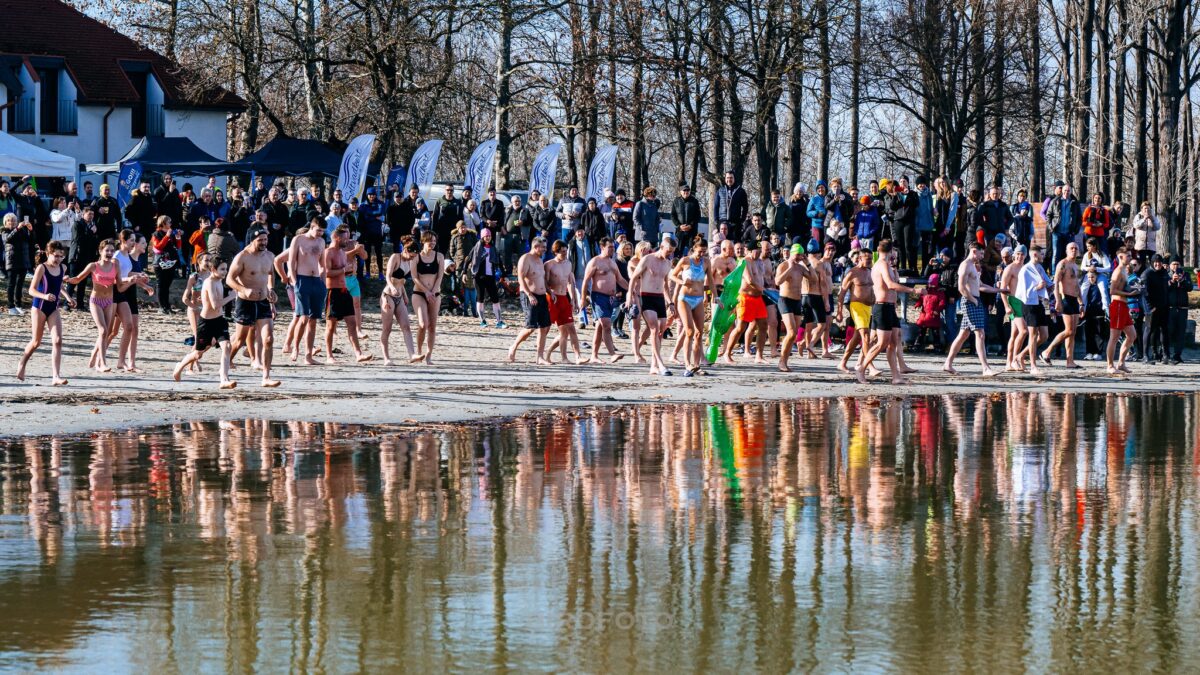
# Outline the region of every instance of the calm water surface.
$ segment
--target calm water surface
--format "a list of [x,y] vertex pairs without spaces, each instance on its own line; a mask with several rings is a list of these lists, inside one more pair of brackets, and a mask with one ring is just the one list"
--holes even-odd
[[176,672],[421,670],[766,671],[1183,671],[1200,667],[1200,525],[1197,518],[1196,396],[1071,396],[1013,393],[978,398],[834,399],[713,406],[667,406],[398,435],[385,429],[254,420],[195,424],[64,438],[0,441],[0,669]]

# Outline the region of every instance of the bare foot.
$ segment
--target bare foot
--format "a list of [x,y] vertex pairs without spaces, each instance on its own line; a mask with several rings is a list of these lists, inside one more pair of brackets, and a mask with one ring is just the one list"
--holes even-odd
[[882,375],[882,371],[872,365],[867,371],[868,376],[873,378]]
[[1116,368],[1110,365],[1107,369],[1107,373],[1110,375],[1116,376],[1120,374],[1120,371]]
[[130,366],[132,367],[123,368],[127,373],[136,374],[141,374],[145,371],[139,368]]
[[263,379],[261,386],[265,388],[274,388],[280,386],[281,382],[277,380]]
[[173,371],[172,375],[175,382],[180,382],[181,380],[182,370],[177,366]]
[[[410,356],[409,363],[414,364],[423,361],[426,357],[422,354]],[[512,362],[514,356],[510,351],[510,356],[509,361]]]
[[104,364],[100,365],[96,366],[96,370],[101,373],[108,373],[112,372],[113,368]]
[[860,384],[868,384],[866,377],[866,371],[861,367],[856,367],[854,370],[855,377]]
[[[731,353],[726,353],[723,358],[723,362],[729,365],[735,365],[735,362],[732,357]],[[639,358],[639,362],[643,362],[645,361]]]
[[356,361],[360,363],[364,363],[373,360],[374,356],[371,354],[362,354],[356,357]]
[[918,372],[918,370],[914,368],[908,367],[906,367],[901,369],[901,373],[904,374],[913,374]]
[[69,382],[67,379],[59,377],[60,378],[54,378],[52,382],[52,386],[65,386],[69,384]]
[[840,371],[846,373],[850,372],[848,365],[845,361],[841,361],[836,368]]
[[537,365],[545,365],[543,366],[553,365],[553,362],[543,357],[539,357],[536,362]]
[[959,375],[958,371],[951,365],[943,365],[943,371],[949,374],[954,375]]
[[[223,390],[233,389],[237,387],[237,382],[231,380],[220,383],[219,388]],[[265,383],[264,386],[268,386]]]
[[1132,374],[1132,371],[1123,363],[1122,363],[1118,365],[1118,370],[1125,373]]
[[[290,361],[294,363],[296,363],[298,359],[299,355],[298,351],[296,352],[291,352],[290,355]],[[308,360],[312,360],[310,356]]]
[[989,377],[987,378],[995,377],[999,374],[997,371],[990,369],[992,368],[987,368],[982,371],[981,374],[984,377]]
[[672,356],[669,361],[674,365],[680,366],[684,365],[682,361],[677,357]]
[[382,364],[386,367],[391,367],[395,365],[395,363],[389,358],[385,358]]
[[[508,353],[507,360],[508,363],[515,363],[515,350],[510,349]],[[414,357],[415,360],[409,362],[415,363],[419,359],[424,357]]]
[[905,385],[909,384],[909,380],[907,378],[899,377],[895,377],[890,381],[894,385]]
[[791,370],[786,364],[780,363],[778,366],[778,370],[785,373],[790,372],[791,372]]
[[1031,363],[1031,366],[1029,372],[1032,375],[1036,377],[1042,375],[1042,371],[1034,364]]
[[638,364],[645,364],[649,361],[643,356],[637,354],[635,362]]
[[609,363],[616,363],[624,358],[625,354],[619,353],[612,355],[611,359],[610,359]]
[[306,356],[305,363],[307,365],[318,365],[318,362],[314,359],[312,355]]
[[327,366],[330,365],[335,365],[338,363],[334,357],[330,356],[326,358],[325,363]]

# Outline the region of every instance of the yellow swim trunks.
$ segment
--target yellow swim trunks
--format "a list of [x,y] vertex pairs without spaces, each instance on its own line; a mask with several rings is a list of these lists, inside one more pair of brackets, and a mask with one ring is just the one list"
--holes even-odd
[[852,301],[849,306],[850,314],[854,325],[857,330],[869,330],[870,326],[871,310],[870,306],[856,301]]

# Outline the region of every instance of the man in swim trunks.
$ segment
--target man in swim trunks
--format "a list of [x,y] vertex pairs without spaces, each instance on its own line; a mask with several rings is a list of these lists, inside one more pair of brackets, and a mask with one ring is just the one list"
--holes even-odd
[[610,237],[602,237],[599,243],[599,254],[591,259],[586,268],[582,288],[591,290],[583,300],[585,307],[591,305],[596,324],[591,356],[587,362],[595,362],[599,360],[599,349],[602,341],[611,355],[610,364],[619,361],[624,355],[617,352],[612,336],[612,327],[611,323],[615,307],[615,295],[617,288],[628,289],[628,285],[613,258],[614,245]]
[[641,288],[636,302],[651,339],[652,348],[650,368],[650,375],[672,376],[671,371],[667,369],[661,355],[662,333],[659,326],[666,322],[675,310],[674,305],[668,306],[666,299],[669,295],[667,285],[667,278],[671,271],[675,244],[674,239],[669,235],[663,235],[660,247],[655,253],[643,257],[630,278],[630,286]]
[[546,250],[546,240],[542,237],[536,237],[531,244],[531,250],[519,259],[517,267],[517,274],[522,306],[526,315],[525,327],[517,336],[508,353],[508,363],[514,362],[517,348],[537,330],[537,365],[551,365],[545,357],[546,338],[552,322],[549,309],[549,301],[546,290],[545,268],[542,259]]
[[958,267],[958,290],[962,299],[963,316],[958,334],[949,349],[943,370],[953,375],[959,374],[953,367],[954,360],[968,338],[974,333],[976,351],[982,367],[982,376],[992,377],[998,374],[989,367],[986,355],[986,326],[987,312],[980,298],[980,291],[994,293],[997,289],[980,282],[980,267],[984,254],[984,246],[975,241],[968,246],[968,256]]
[[[849,311],[855,329],[854,334],[846,345],[838,370],[849,373],[848,360],[857,347],[860,351],[859,363],[862,362],[871,345],[871,334],[870,323],[872,307],[876,303],[871,270],[872,254],[867,249],[850,253],[856,264],[845,272],[841,285],[842,293],[850,293]],[[838,321],[842,320],[842,305],[838,304]],[[877,370],[870,375],[879,374]]]
[[1066,245],[1066,256],[1057,263],[1054,278],[1054,290],[1058,312],[1063,318],[1064,329],[1050,343],[1041,354],[1044,361],[1049,362],[1053,351],[1059,344],[1063,344],[1066,354],[1066,367],[1072,369],[1082,368],[1074,360],[1075,339],[1082,309],[1080,295],[1080,270],[1076,262],[1079,251],[1078,246],[1074,241]]
[[892,375],[891,383],[897,385],[909,383],[902,375],[903,366],[899,354],[901,339],[901,322],[896,309],[897,293],[902,292],[920,295],[920,291],[899,283],[898,275],[892,265],[891,257],[893,246],[890,239],[883,239],[878,246],[879,257],[872,269],[872,285],[876,292],[877,303],[872,307],[871,328],[873,332],[873,344],[862,361],[855,369],[856,379],[863,384],[867,383],[866,374],[872,363],[879,353],[885,351]]
[[[1128,355],[1137,339],[1136,332],[1126,299],[1133,294],[1128,290],[1131,256],[1127,247],[1120,247],[1117,252],[1117,262],[1110,281],[1110,293],[1112,297],[1109,308],[1110,324],[1109,338],[1106,355],[1107,371],[1110,375],[1116,375],[1122,372],[1131,373],[1125,364]],[[1114,363],[1118,339],[1122,334],[1126,338],[1120,349],[1119,361]]]
[[336,364],[333,347],[338,321],[344,321],[351,346],[357,362],[362,363],[372,360],[373,355],[362,352],[359,340],[359,328],[352,297],[346,283],[347,267],[353,268],[349,263],[345,247],[350,238],[349,228],[343,224],[334,230],[330,244],[324,251],[322,263],[325,271],[325,286],[327,290],[327,312],[325,338],[327,366]]
[[806,351],[810,360],[817,357],[813,349],[816,344],[825,345],[824,333],[825,323],[829,308],[826,295],[822,292],[824,288],[824,279],[823,260],[820,254],[821,249],[815,237],[809,241],[807,246],[808,266],[815,274],[802,280],[801,287],[803,315],[805,333],[802,351]]
[[[780,296],[777,283],[775,281],[775,263],[772,259],[772,244],[770,238],[759,242],[759,258],[758,263],[762,269],[764,282],[763,299],[767,309],[767,340],[771,350],[771,358],[778,358],[780,345],[778,333],[779,315],[778,300]],[[749,346],[749,335],[745,337],[746,346]]]
[[1049,320],[1042,302],[1048,299],[1050,280],[1047,276],[1043,264],[1043,249],[1037,245],[1030,249],[1030,260],[1022,266],[1017,278],[1016,295],[1023,304],[1022,314],[1026,325],[1027,342],[1025,348],[1014,357],[1019,367],[1022,362],[1023,356],[1027,354],[1030,360],[1030,375],[1041,375],[1038,365],[1039,356],[1038,347],[1048,335]]
[[764,269],[759,265],[760,249],[756,247],[747,247],[747,257],[739,294],[738,319],[731,333],[733,337],[727,342],[724,357],[725,364],[734,364],[732,352],[744,332],[753,324],[758,333],[757,346],[754,356],[754,363],[766,363],[762,353],[767,338],[767,311],[762,295],[765,286]]
[[780,309],[787,333],[784,338],[778,367],[781,372],[791,372],[788,363],[791,352],[798,339],[798,333],[803,320],[802,285],[804,280],[813,278],[816,274],[805,262],[803,247],[798,243],[791,246],[789,257],[782,262],[775,272],[775,282],[779,285],[780,299]]
[[271,379],[270,372],[273,356],[273,322],[274,314],[272,304],[276,299],[272,282],[274,255],[268,249],[268,235],[266,229],[256,228],[249,233],[249,244],[234,257],[227,276],[228,285],[238,294],[234,304],[234,319],[239,327],[230,352],[235,355],[251,339],[256,331],[261,335],[261,344],[254,367],[261,367],[263,373],[261,385],[265,387],[279,387],[280,381]]
[[317,322],[322,319],[327,295],[323,262],[325,255],[325,223],[320,217],[313,217],[309,227],[293,239],[287,253],[287,270],[289,279],[295,291],[295,310],[298,321],[297,334],[292,360],[298,357],[302,336],[306,347],[305,364],[316,365],[314,357],[314,345]]
[[835,358],[830,350],[833,313],[833,269],[832,264],[837,252],[837,244],[827,240],[824,246],[824,252],[819,265],[815,268],[818,272],[820,277],[820,292],[826,303],[826,309],[821,339],[822,352],[820,357],[828,359]]
[[1023,372],[1023,366],[1016,357],[1021,351],[1026,338],[1026,324],[1023,317],[1024,305],[1016,295],[1017,280],[1023,266],[1027,260],[1028,252],[1024,245],[1018,245],[1012,254],[1012,261],[1006,265],[1000,279],[998,288],[1007,311],[1007,315],[1010,321],[1010,334],[1007,345],[1006,358],[1006,372]]
[[583,361],[574,321],[574,309],[580,304],[577,294],[573,264],[568,258],[568,245],[560,240],[555,240],[551,247],[554,258],[544,263],[549,295],[549,310],[552,323],[558,327],[559,335],[549,347],[546,356],[550,361],[556,348],[561,348],[563,360],[567,359],[567,346],[568,340],[575,354],[575,363],[579,365]]

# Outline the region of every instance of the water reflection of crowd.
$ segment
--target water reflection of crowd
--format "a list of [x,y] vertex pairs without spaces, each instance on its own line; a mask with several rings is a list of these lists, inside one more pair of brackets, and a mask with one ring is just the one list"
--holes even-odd
[[[520,595],[512,576],[518,560],[553,565],[566,615],[608,605],[614,592],[632,604],[655,568],[700,594],[696,600],[677,599],[680,615],[698,623],[735,576],[772,597],[788,575],[849,574],[863,555],[893,556],[961,591],[973,574],[958,569],[971,556],[1008,559],[1017,578],[1032,575],[1037,540],[1053,544],[1046,553],[1062,571],[1052,592],[1068,594],[1126,556],[1117,530],[1178,519],[1180,485],[1168,477],[1197,475],[1195,396],[1080,396],[1009,391],[982,397],[852,398],[588,411],[485,428],[458,427],[401,436],[334,424],[248,420],[176,425],[162,430],[99,432],[85,439],[28,439],[0,442],[0,507],[4,516],[25,515],[44,564],[56,564],[81,536],[104,548],[171,548],[226,562],[232,595],[252,604],[271,592],[262,566],[280,558],[297,558],[293,608],[302,627],[320,624],[342,604],[397,621],[427,606],[424,594],[483,591],[494,622],[503,623]],[[296,666],[320,662],[325,645],[312,634],[298,652]],[[810,603],[835,591],[815,588],[791,603]],[[331,589],[331,579],[348,568],[362,574]],[[1184,547],[1179,537],[1151,545]],[[563,628],[569,638],[597,639]],[[235,622],[255,623],[253,612]]]

